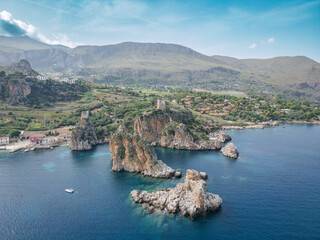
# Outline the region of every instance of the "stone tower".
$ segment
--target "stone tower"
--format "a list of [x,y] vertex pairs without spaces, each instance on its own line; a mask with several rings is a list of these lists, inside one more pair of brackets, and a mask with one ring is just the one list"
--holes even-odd
[[166,106],[166,104],[165,100],[162,100],[158,99],[157,102],[157,110],[165,110]]
[[88,119],[89,117],[89,111],[85,111],[81,112],[81,119]]

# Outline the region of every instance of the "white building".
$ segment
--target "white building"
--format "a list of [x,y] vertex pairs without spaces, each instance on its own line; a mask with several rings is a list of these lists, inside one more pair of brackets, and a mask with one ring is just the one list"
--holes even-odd
[[37,78],[39,80],[47,80],[48,78],[44,76],[38,75]]
[[0,137],[0,145],[8,145],[9,143],[9,137]]
[[45,144],[53,144],[55,142],[55,138],[53,137],[45,137],[44,139],[43,137],[42,143]]
[[59,135],[58,138],[59,142],[62,143],[68,143],[69,145],[71,138],[71,134],[69,135],[70,134],[66,135]]

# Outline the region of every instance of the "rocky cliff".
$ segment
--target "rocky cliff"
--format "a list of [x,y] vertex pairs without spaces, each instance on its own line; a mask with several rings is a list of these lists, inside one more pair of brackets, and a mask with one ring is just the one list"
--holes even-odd
[[81,114],[81,118],[78,126],[72,130],[71,140],[70,144],[70,148],[73,150],[88,150],[92,149],[92,146],[98,144],[98,140],[92,123],[90,119],[89,118],[89,112],[87,111],[88,112],[84,112]]
[[176,187],[163,190],[155,192],[149,192],[145,191],[133,190],[130,194],[134,202],[142,204],[147,208],[149,212],[158,211],[164,211],[168,213],[176,214],[180,213],[182,216],[189,217],[192,219],[206,214],[210,212],[216,211],[220,207],[222,203],[222,199],[217,195],[207,192],[206,186],[206,182],[200,178],[200,176],[198,172],[194,170],[187,170],[185,179],[184,183],[180,183],[176,185]]
[[112,170],[117,171],[125,171],[137,173],[140,173],[144,176],[152,177],[157,178],[170,178],[176,176],[178,176],[172,168],[168,166],[160,160],[158,160],[154,150],[149,143],[142,139],[137,135],[132,135],[128,133],[121,126],[116,133],[112,136],[109,143],[110,151],[112,156],[113,164]]
[[0,83],[0,93],[1,91],[5,92],[7,89],[9,94],[5,95],[7,96],[7,101],[13,103],[22,103],[22,104],[27,101],[27,97],[31,92],[31,84],[24,79],[22,79],[18,81],[8,81],[6,85],[6,86]]
[[32,76],[37,76],[40,74],[36,72],[36,71],[31,68],[31,64],[27,60],[23,59],[18,62],[7,66],[1,67],[0,66],[0,71],[4,71],[7,74],[12,74],[17,72],[21,72],[23,75]]
[[239,155],[239,151],[238,153],[236,146],[232,143],[228,143],[226,146],[221,149],[222,154],[228,157],[232,158],[237,159]]
[[153,146],[157,146],[176,149],[201,150],[212,150],[221,148],[221,141],[218,139],[211,139],[202,132],[200,133],[195,128],[195,124],[197,128],[201,124],[196,124],[195,120],[191,112],[187,110],[175,111],[177,110],[163,111],[159,110],[152,114],[147,114],[137,118],[134,123],[134,131],[136,134],[150,142]]

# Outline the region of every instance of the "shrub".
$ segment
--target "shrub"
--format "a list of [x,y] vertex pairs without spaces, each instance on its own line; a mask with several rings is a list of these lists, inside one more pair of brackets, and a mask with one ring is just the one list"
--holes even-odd
[[118,148],[118,152],[117,153],[121,160],[125,158],[125,149],[123,145]]

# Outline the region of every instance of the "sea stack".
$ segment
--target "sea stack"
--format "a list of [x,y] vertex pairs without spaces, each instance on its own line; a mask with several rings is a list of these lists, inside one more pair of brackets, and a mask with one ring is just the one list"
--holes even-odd
[[72,130],[70,146],[71,150],[88,150],[92,149],[92,146],[98,144],[98,140],[92,123],[90,119],[89,118],[89,111],[86,111],[81,113],[81,118],[79,124],[80,125],[73,129]]
[[239,155],[239,151],[238,153],[236,146],[232,143],[228,143],[226,146],[221,149],[222,154],[225,156],[232,158],[237,159]]
[[112,170],[117,171],[125,171],[137,173],[140,173],[144,176],[152,177],[157,178],[166,178],[179,177],[179,173],[175,174],[175,170],[168,166],[160,160],[158,160],[155,152],[151,145],[146,141],[142,139],[137,135],[133,135],[128,133],[121,125],[118,130],[111,138],[109,144],[111,154],[112,158],[113,164]]
[[143,206],[147,208],[149,212],[158,211],[160,212],[163,211],[174,214],[180,214],[185,217],[193,219],[207,214],[208,213],[213,212],[220,208],[222,203],[222,199],[217,195],[207,192],[206,186],[206,182],[200,178],[199,173],[195,170],[191,170],[187,170],[185,179],[184,183],[178,183],[176,187],[154,192],[141,191],[137,190],[133,190],[130,194],[134,202],[137,203],[143,204]]

